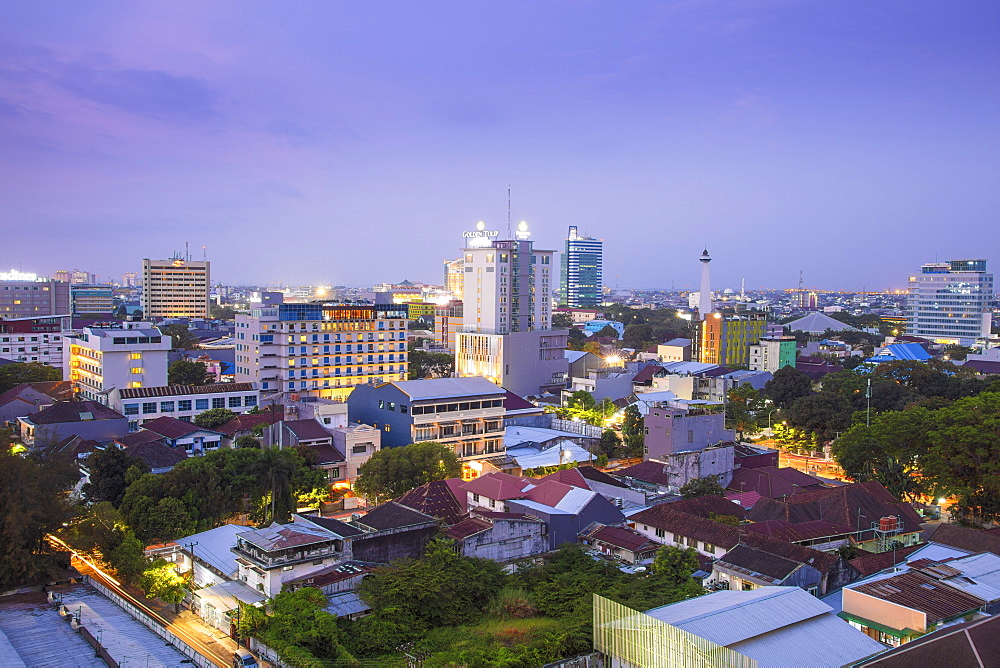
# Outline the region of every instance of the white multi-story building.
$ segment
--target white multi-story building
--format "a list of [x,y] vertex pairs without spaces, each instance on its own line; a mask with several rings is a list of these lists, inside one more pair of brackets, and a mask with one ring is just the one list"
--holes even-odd
[[386,304],[314,303],[306,304],[286,304],[252,309],[250,313],[237,315],[235,333],[236,344],[235,367],[235,382],[256,382],[265,402],[289,400],[294,401],[301,397],[320,397],[344,400],[357,384],[405,380],[407,372],[407,310],[405,305]]
[[81,399],[97,401],[109,405],[109,394],[113,389],[167,386],[168,353],[171,348],[171,338],[149,323],[125,323],[123,327],[107,328],[87,327],[78,332],[67,332],[63,337],[63,378],[72,381],[74,390]]
[[534,396],[545,389],[564,386],[568,367],[564,354],[567,341],[567,331],[551,329],[551,302],[554,274],[553,251],[534,249],[526,225],[522,221],[513,240],[497,240],[498,232],[486,230],[482,222],[476,231],[466,233],[469,242],[463,252],[464,275],[463,288],[463,329],[456,334],[456,370],[458,376],[483,376],[517,394]]
[[143,259],[141,308],[145,319],[174,318],[207,318],[210,314],[210,261],[191,261],[176,257],[168,260]]
[[0,318],[0,358],[23,363],[35,362],[62,369],[63,353],[61,315],[43,318]]
[[129,429],[134,432],[145,423],[161,417],[170,417],[190,423],[198,414],[212,409],[224,408],[238,414],[248,412],[259,405],[260,392],[254,383],[221,383],[200,386],[177,385],[133,388],[114,388],[109,393],[108,405],[129,418]]
[[922,265],[920,274],[909,277],[909,290],[907,322],[907,334],[929,339],[938,343],[946,343],[967,346],[975,344],[978,339],[989,337],[992,325],[990,306],[994,296],[994,276],[987,272],[987,261],[983,259],[972,259],[930,263]]

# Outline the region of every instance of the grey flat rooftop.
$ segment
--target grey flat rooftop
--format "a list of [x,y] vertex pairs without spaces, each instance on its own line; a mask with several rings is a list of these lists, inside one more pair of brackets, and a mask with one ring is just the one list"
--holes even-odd
[[0,631],[6,638],[6,644],[0,636],[0,666],[71,666],[85,668],[106,668],[105,661],[95,657],[95,652],[81,635],[73,630],[67,618],[61,617],[56,606],[46,600],[43,593],[0,597]]
[[[62,592],[63,602],[73,613],[82,607],[82,623],[96,638],[101,630],[100,641],[119,664],[146,666],[151,668],[174,667],[189,664],[181,664],[187,657],[173,647],[122,609],[88,585],[76,585],[72,589]],[[88,645],[87,653],[93,654]]]

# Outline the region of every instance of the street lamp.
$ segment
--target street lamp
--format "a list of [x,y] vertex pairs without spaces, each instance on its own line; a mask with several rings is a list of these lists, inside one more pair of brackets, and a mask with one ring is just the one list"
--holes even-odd
[[771,432],[772,426],[772,421],[771,423],[773,413],[779,409],[777,407],[768,412],[768,429],[772,438],[773,438],[773,432]]

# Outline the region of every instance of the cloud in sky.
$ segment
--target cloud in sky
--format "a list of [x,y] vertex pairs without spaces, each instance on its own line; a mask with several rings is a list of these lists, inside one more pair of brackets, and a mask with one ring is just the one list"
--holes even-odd
[[357,284],[402,279],[438,280],[441,260],[456,255],[462,231],[481,218],[505,227],[508,183],[513,189],[513,216],[530,221],[538,244],[559,249],[568,224],[605,238],[608,281],[635,287],[680,286],[697,281],[696,255],[708,244],[721,285],[791,286],[804,268],[808,283],[828,288],[903,287],[907,273],[932,257],[986,255],[996,246],[999,60],[994,38],[1000,5],[974,0],[955,6],[931,2],[807,3],[785,1],[626,3],[605,2],[235,3],[217,1],[128,3],[107,1],[91,3],[11,3],[0,8],[0,196],[5,223],[0,263],[45,272],[76,267],[112,276],[137,268],[142,257],[166,256],[185,242],[207,246],[217,279],[228,282],[317,281]]

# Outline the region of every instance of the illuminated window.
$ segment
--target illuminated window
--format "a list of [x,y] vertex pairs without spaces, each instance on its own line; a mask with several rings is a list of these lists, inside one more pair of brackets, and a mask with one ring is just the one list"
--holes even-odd
[[131,368],[131,374],[135,375],[144,373],[143,372],[143,368],[141,367],[135,367]]
[[130,354],[130,359],[133,360],[141,360],[142,356],[142,354],[138,352],[135,352]]

